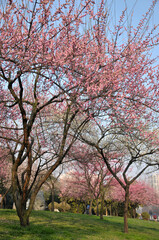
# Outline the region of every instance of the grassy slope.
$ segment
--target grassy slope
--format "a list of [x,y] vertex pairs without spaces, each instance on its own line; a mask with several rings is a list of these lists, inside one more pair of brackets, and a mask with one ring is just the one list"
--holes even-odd
[[26,228],[20,227],[18,218],[14,210],[0,210],[0,240],[40,240],[84,240],[88,239],[93,240],[128,240],[126,239],[135,240],[159,240],[159,222],[150,222],[139,220],[133,219],[129,219],[129,234],[123,234],[123,218],[117,217],[105,217],[102,222],[98,217],[78,214],[64,213],[55,213],[40,211],[34,211],[30,218],[30,226]]

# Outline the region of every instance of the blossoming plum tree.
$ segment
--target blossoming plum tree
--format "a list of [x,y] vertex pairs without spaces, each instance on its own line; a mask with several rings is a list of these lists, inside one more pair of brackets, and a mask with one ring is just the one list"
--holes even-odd
[[[133,212],[134,218],[136,214],[136,208],[140,205],[145,206],[149,206],[151,205],[156,206],[159,204],[158,197],[154,189],[144,182],[142,181],[137,181],[130,185],[130,187],[129,198],[131,205],[133,208]],[[113,190],[111,192],[111,198],[116,201],[120,202],[124,202],[125,198],[125,194],[124,190],[118,182],[117,181],[115,186],[113,186]]]
[[[138,121],[138,129],[144,126],[144,119],[155,120],[155,116],[151,113],[158,110],[158,73],[150,56],[150,49],[159,42],[157,27],[147,30],[147,23],[157,1],[153,1],[152,5],[141,21],[136,29],[124,27],[124,10],[118,24],[111,30],[108,25],[109,12],[105,9],[104,1],[94,7],[94,1],[90,0],[77,1],[73,0],[59,1],[38,0],[18,1],[6,1],[6,7],[0,9],[0,94],[0,136],[3,145],[9,149],[13,164],[12,171],[12,186],[14,199],[21,226],[29,225],[29,218],[36,195],[44,182],[61,163],[86,123],[98,117],[105,126],[105,121],[110,123],[109,127],[120,127],[124,122],[128,133]],[[48,120],[48,115],[59,115],[59,121],[53,123],[52,134],[44,129]],[[49,163],[48,171],[39,179],[38,174]],[[26,210],[26,202],[30,196],[30,203]],[[24,171],[20,174],[19,168],[24,165]],[[86,23],[91,21],[91,27]],[[56,130],[60,125],[59,132]]]
[[[0,9],[0,19],[1,23],[0,34],[0,100],[1,113],[0,114],[0,136],[3,146],[8,149],[12,158],[13,165],[12,170],[12,186],[14,199],[18,216],[19,216],[21,225],[25,226],[29,224],[29,216],[33,207],[36,195],[42,185],[54,170],[59,166],[69,150],[75,139],[78,132],[88,117],[88,115],[80,123],[77,127],[76,133],[67,142],[67,137],[72,123],[75,119],[77,114],[81,114],[81,102],[86,103],[88,98],[82,98],[85,85],[84,79],[89,78],[93,62],[88,65],[84,74],[80,73],[89,60],[94,61],[96,51],[94,48],[97,44],[90,35],[89,30],[81,35],[80,28],[83,24],[84,16],[93,17],[92,9],[94,4],[92,0],[82,1],[77,9],[74,0],[68,1],[62,3],[53,1],[42,0],[42,1],[33,0],[28,1],[18,1],[6,2],[6,7]],[[50,138],[50,132],[44,130],[50,113],[57,115],[59,112],[59,121],[54,123],[52,130],[54,134]],[[42,177],[38,178],[39,173],[47,165],[48,169]],[[26,210],[26,203],[29,197],[31,202]],[[59,132],[56,130],[60,126]],[[102,14],[101,10],[98,15]]]
[[[157,194],[156,194],[154,189],[144,182],[142,181],[135,181],[130,187],[130,201],[131,201],[140,205],[146,205],[144,206],[153,205],[157,205],[158,203],[158,199]],[[123,203],[124,199],[124,195],[125,195],[123,188],[119,185],[121,184],[117,183],[115,184],[117,185],[113,186],[114,191],[112,191],[112,198],[115,200],[122,201]]]

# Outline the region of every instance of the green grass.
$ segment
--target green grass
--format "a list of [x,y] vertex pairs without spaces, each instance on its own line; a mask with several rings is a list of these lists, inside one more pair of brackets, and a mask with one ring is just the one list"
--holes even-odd
[[133,219],[129,219],[129,234],[123,234],[123,218],[117,217],[104,217],[103,221],[98,218],[99,217],[79,214],[65,213],[55,213],[43,211],[33,211],[30,218],[30,226],[25,228],[20,227],[18,218],[14,210],[0,210],[0,240],[61,240],[128,240],[159,240],[159,222],[151,222]]

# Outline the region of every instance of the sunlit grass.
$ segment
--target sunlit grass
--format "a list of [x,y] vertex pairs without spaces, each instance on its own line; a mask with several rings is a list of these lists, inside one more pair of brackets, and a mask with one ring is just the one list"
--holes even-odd
[[79,214],[65,213],[55,213],[43,211],[33,211],[30,220],[30,226],[25,228],[21,227],[19,224],[19,220],[14,210],[0,210],[0,240],[61,240],[81,240],[79,239],[88,240],[128,240],[126,239],[135,240],[159,240],[159,222],[150,222],[139,220],[133,219],[129,219],[129,234],[123,234],[123,218],[117,217],[105,217],[103,221],[98,218],[99,217]]

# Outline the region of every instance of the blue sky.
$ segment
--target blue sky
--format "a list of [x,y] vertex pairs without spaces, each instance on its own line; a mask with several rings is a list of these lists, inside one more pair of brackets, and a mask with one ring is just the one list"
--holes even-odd
[[[128,23],[135,27],[137,26],[140,20],[141,19],[142,19],[144,14],[148,11],[149,8],[152,4],[152,0],[106,0],[108,9],[111,11],[111,24],[114,25],[118,24],[118,22],[123,10],[127,7],[126,18],[128,19]],[[148,23],[150,29],[152,29],[154,25],[158,25],[159,23],[159,0],[157,0],[154,10],[150,19]],[[159,57],[159,46],[155,46],[155,47],[152,51],[153,57]],[[96,0],[96,3],[99,3],[100,1],[101,0]],[[158,30],[157,32],[159,32],[159,27]],[[133,12],[133,16],[132,14]]]
[[[152,0],[112,0],[107,0],[107,1],[109,5],[112,3],[112,10],[114,11],[114,15],[116,15],[116,18],[119,18],[123,9],[125,9],[125,6],[127,6],[129,16],[129,18],[133,10],[134,13],[132,18],[133,22],[133,25],[136,25],[142,17],[142,16],[148,9],[151,5],[152,4]],[[158,1],[154,9],[154,12],[151,19],[150,20],[149,24],[152,26],[154,24],[159,24],[159,0]]]

